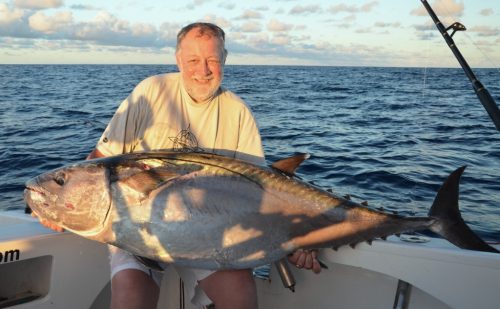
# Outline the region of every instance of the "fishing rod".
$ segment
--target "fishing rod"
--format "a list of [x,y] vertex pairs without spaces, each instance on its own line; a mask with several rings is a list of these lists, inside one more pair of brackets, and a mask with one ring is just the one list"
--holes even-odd
[[[442,35],[469,79],[478,98],[489,115],[495,125],[497,130],[500,131],[500,110],[492,97],[488,91],[476,77],[466,61],[455,44],[452,38],[456,31],[465,31],[466,29],[464,25],[458,22],[456,22],[447,28],[445,28],[434,12],[429,3],[425,0],[420,0],[423,4],[439,31]],[[453,32],[449,36],[448,31],[453,28]]]

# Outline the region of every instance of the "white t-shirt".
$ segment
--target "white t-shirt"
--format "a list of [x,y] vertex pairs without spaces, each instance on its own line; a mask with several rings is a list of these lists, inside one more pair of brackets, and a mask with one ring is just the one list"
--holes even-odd
[[122,102],[100,139],[96,147],[103,155],[108,156],[132,152],[147,151],[160,149],[175,150],[201,150],[244,160],[261,165],[265,163],[260,135],[251,111],[241,99],[230,91],[221,88],[218,93],[211,100],[201,103],[195,103],[184,89],[180,73],[169,73],[150,77],[139,83],[130,95]]

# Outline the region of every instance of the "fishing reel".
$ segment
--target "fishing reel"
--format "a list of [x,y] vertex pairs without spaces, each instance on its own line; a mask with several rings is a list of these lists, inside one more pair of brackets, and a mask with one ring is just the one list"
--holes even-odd
[[465,31],[466,29],[466,27],[462,24],[458,22],[456,22],[454,23],[445,29],[446,33],[447,32],[451,29],[453,29],[453,31],[450,35],[452,38],[456,31]]

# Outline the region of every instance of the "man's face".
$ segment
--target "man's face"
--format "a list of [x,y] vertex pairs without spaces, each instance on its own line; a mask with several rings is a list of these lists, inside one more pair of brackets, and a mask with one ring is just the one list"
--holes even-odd
[[187,92],[195,102],[201,103],[212,97],[219,88],[221,84],[223,76],[223,72],[224,58],[222,42],[215,37],[204,36],[200,36],[196,28],[189,31],[182,41],[176,55],[176,60]]

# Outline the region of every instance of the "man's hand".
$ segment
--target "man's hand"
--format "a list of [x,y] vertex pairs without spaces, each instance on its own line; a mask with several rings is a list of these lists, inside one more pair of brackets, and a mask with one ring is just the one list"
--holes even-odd
[[35,213],[31,213],[32,217],[34,217],[38,219],[42,225],[53,230],[57,232],[63,232],[64,230],[65,229],[49,221],[42,218],[39,218]]
[[317,258],[318,250],[315,249],[311,250],[307,250],[299,249],[293,253],[288,256],[288,261],[298,268],[310,269],[317,274],[321,272],[321,266]]

